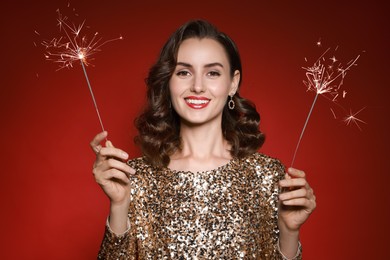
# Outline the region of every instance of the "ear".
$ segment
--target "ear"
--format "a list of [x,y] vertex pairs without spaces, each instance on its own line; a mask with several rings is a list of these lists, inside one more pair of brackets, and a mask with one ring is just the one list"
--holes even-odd
[[240,71],[238,70],[237,69],[234,73],[231,84],[231,87],[229,92],[229,96],[232,96],[237,92],[240,80]]

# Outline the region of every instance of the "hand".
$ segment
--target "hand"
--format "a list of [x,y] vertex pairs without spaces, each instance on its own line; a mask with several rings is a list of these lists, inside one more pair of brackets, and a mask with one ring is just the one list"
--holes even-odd
[[305,173],[303,171],[291,168],[289,168],[285,179],[280,181],[279,185],[284,191],[279,196],[279,200],[280,204],[279,209],[279,228],[294,232],[298,231],[302,224],[305,222],[316,207],[316,198],[314,194],[312,189],[308,183],[305,177]]
[[90,146],[97,156],[93,166],[93,174],[96,181],[101,187],[110,200],[111,204],[115,204],[128,205],[130,196],[130,191],[129,178],[130,174],[134,174],[135,170],[126,164],[124,160],[128,159],[128,154],[121,150],[114,147],[110,141],[106,141],[106,145],[104,148],[100,143],[106,138],[108,134],[107,132],[102,132],[95,136],[95,138],[91,141]]

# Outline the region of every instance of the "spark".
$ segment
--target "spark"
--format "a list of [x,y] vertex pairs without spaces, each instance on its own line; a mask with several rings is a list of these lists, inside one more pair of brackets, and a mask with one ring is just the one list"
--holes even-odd
[[[58,17],[57,20],[57,25],[61,34],[59,37],[52,38],[51,40],[44,40],[40,43],[45,49],[44,58],[59,65],[57,71],[65,68],[72,69],[75,62],[80,63],[91,95],[102,130],[105,131],[92,88],[86,70],[86,66],[90,65],[91,56],[100,51],[102,46],[110,42],[123,39],[122,35],[117,38],[104,41],[98,35],[96,31],[90,39],[87,35],[81,35],[85,26],[85,20],[78,25],[68,22],[68,17],[62,15],[58,8],[57,10]],[[38,35],[41,35],[36,31],[34,32]],[[69,2],[67,7],[70,7]],[[74,7],[72,11],[75,11]]]
[[340,89],[343,84],[343,80],[346,76],[347,72],[351,67],[355,65],[360,56],[359,54],[354,60],[349,62],[345,68],[343,66],[340,62],[337,67],[337,72],[333,71],[333,67],[326,66],[323,62],[325,60],[324,57],[330,49],[329,47],[317,60],[311,67],[303,67],[304,70],[306,70],[306,75],[307,81],[304,81],[308,91],[314,91],[318,94],[322,95],[327,94],[333,97],[337,95]]
[[354,113],[353,113],[351,109],[349,115],[345,117],[343,121],[345,122],[348,127],[351,123],[355,124],[357,128],[361,131],[363,130],[361,128],[359,124],[360,123],[368,124],[366,122],[356,117],[359,113],[365,109],[365,107],[361,109],[358,112]]
[[102,38],[98,38],[98,32],[94,33],[90,40],[87,35],[80,36],[85,24],[85,19],[80,25],[69,24],[67,21],[68,17],[62,15],[58,9],[57,11],[58,15],[57,22],[58,29],[64,34],[59,37],[53,38],[49,41],[45,40],[41,43],[46,49],[45,55],[46,59],[58,63],[59,67],[58,70],[65,68],[72,68],[75,61],[76,62],[81,62],[88,67],[91,56],[102,50],[101,47],[109,42],[123,39],[122,35],[118,38],[102,41]]
[[[314,63],[312,66],[302,67],[306,72],[306,78],[303,82],[307,89],[307,91],[311,91],[315,92],[315,96],[298,140],[292,160],[291,167],[294,164],[296,156],[298,150],[306,128],[314,108],[317,100],[320,95],[337,104],[337,98],[341,95],[344,99],[347,93],[347,91],[341,89],[348,71],[350,70],[352,66],[356,66],[356,63],[360,56],[360,55],[350,61],[344,66],[333,54],[330,58],[325,58],[330,52],[331,48],[327,48],[322,54]],[[317,42],[317,46],[321,47],[321,38]],[[325,63],[330,60],[333,63],[329,65]],[[331,110],[334,117],[337,118],[333,110]],[[338,45],[334,50],[335,52],[338,48]],[[334,69],[335,66],[338,69]]]
[[316,43],[316,44],[319,48],[322,44],[321,41],[321,37]]
[[337,119],[337,117],[333,109],[331,107],[330,109],[333,115],[334,119]]

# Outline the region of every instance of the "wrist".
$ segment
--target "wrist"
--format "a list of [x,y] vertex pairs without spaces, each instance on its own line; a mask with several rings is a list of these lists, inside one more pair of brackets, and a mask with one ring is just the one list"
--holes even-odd
[[283,257],[283,259],[296,259],[298,254],[300,254],[301,250],[301,246],[299,240],[299,229],[294,229],[288,228],[288,226],[283,222],[279,220],[278,222],[279,232],[279,238],[277,246],[277,248],[280,253]]
[[106,225],[109,231],[114,234],[118,236],[122,236],[127,233],[130,229],[130,221],[128,217],[127,219],[126,226],[126,230],[123,231],[123,227],[121,231],[121,233],[118,233],[114,231],[111,227],[110,220],[110,216],[108,216],[106,221]]
[[110,205],[110,216],[116,216],[113,218],[117,219],[118,218],[122,219],[127,218],[129,207],[129,202],[125,201],[121,202],[111,202]]
[[296,252],[294,256],[290,257],[288,257],[284,254],[282,248],[281,250],[280,241],[279,239],[277,242],[277,249],[282,257],[283,260],[292,260],[299,259],[297,258],[301,255],[302,251],[302,247],[300,242],[298,240],[298,247]]
[[129,204],[127,203],[111,203],[110,206],[110,211],[108,223],[109,226],[112,231],[117,234],[120,234],[124,232],[128,229],[128,218]]
[[129,206],[129,202],[125,200],[123,201],[110,201],[110,208],[112,209],[116,209],[127,208]]
[[278,221],[278,227],[281,233],[285,233],[287,235],[291,237],[299,237],[299,228],[292,228],[287,225],[279,218]]

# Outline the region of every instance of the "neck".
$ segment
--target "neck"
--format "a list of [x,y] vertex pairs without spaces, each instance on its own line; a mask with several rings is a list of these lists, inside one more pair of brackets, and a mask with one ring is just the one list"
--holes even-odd
[[229,147],[227,141],[224,139],[220,125],[211,125],[189,126],[182,123],[180,133],[182,141],[182,149],[180,153],[184,157],[190,157],[202,159],[209,158],[214,156],[223,157],[226,153]]
[[221,126],[220,124],[204,124],[195,126],[181,123],[180,133],[182,140],[182,149],[171,156],[171,160],[169,166],[170,169],[176,170],[193,171],[191,172],[211,170],[223,165],[232,159],[230,152],[230,146],[223,136]]

